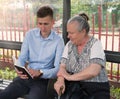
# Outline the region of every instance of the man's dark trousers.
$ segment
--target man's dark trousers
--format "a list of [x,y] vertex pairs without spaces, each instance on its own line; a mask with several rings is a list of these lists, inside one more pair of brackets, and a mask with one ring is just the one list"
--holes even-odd
[[0,99],[17,99],[19,97],[23,96],[27,94],[27,99],[47,99],[47,97],[46,92],[47,94],[48,79],[33,79],[35,80],[31,79],[25,80],[18,77],[16,78],[15,78],[11,84],[4,90],[0,92]]

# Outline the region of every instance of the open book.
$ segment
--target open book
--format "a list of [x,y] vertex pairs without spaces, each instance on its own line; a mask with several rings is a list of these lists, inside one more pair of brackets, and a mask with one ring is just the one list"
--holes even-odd
[[12,57],[13,59],[15,69],[19,70],[17,71],[22,71],[23,73],[23,74],[27,75],[30,79],[34,79],[33,78],[27,69],[23,66],[21,66],[19,60],[18,62],[18,58],[17,60],[14,56]]

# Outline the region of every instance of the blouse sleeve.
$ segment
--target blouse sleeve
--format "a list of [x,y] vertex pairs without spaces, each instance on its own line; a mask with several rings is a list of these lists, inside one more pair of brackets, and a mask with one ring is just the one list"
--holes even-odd
[[105,65],[105,55],[104,51],[102,47],[102,42],[101,44],[100,40],[99,40],[95,42],[91,49],[90,61],[91,63],[95,63],[99,64],[104,67]]
[[66,64],[67,63],[68,55],[68,42],[65,47],[62,55],[61,64]]
[[62,56],[64,58],[68,58],[68,43],[67,43],[64,49]]

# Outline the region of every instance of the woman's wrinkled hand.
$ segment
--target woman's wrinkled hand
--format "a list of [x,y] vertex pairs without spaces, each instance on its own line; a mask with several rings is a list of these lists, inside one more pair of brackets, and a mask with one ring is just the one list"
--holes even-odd
[[57,80],[54,85],[54,89],[55,89],[58,95],[60,95],[64,93],[65,89],[65,85],[64,81],[58,80]]
[[61,68],[58,73],[57,76],[59,76],[59,75],[63,77],[67,80],[70,81],[71,79],[71,75],[67,72],[65,68]]

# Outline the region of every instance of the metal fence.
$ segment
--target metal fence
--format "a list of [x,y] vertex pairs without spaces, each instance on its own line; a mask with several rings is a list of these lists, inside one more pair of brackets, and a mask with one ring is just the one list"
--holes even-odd
[[[97,16],[98,22],[98,28],[95,28],[95,17],[96,19],[95,15],[92,15],[92,21],[91,34],[97,38],[101,40],[102,44],[104,49],[107,50],[113,51],[120,52],[120,25],[119,27],[115,25],[115,18],[116,18],[118,17],[114,14],[112,14],[106,13],[105,17],[106,16],[104,20],[102,20],[102,15],[101,8],[99,5],[98,10],[98,18]],[[106,66],[106,67],[109,79],[112,80],[119,82],[120,78],[120,64],[114,63],[108,63],[107,61]],[[105,27],[102,27],[102,22],[106,23],[105,24]],[[111,20],[109,20],[110,18],[111,16]],[[120,24],[119,22],[118,24]]]

